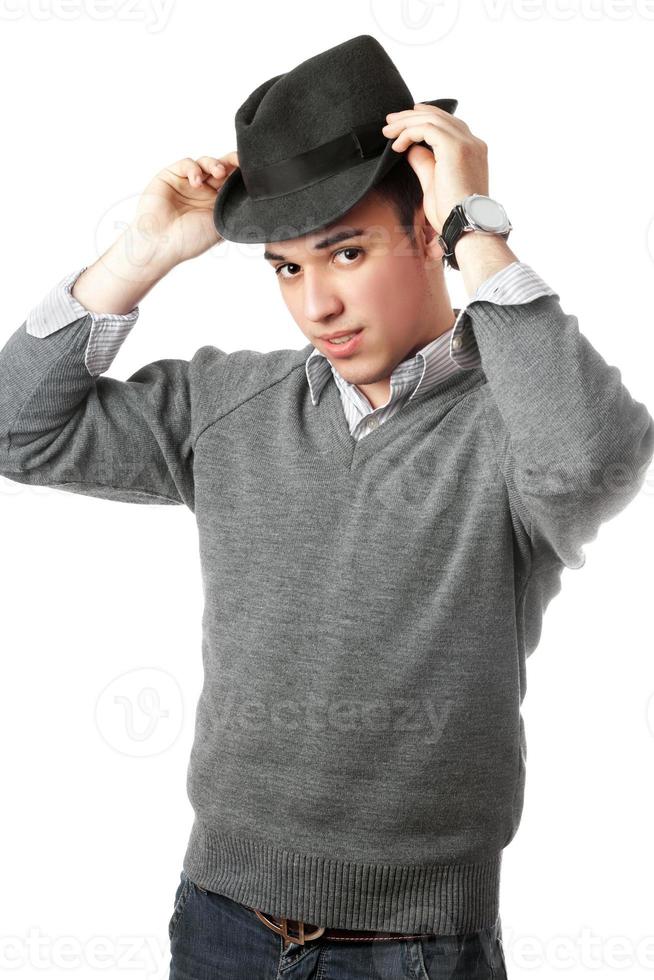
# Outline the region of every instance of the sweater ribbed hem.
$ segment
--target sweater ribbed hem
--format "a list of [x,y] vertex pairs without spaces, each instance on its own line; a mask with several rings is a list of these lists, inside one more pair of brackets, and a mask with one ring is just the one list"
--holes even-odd
[[400,865],[353,862],[282,849],[268,843],[219,834],[195,819],[183,863],[184,871],[196,884],[266,913],[330,927],[412,933],[425,932],[447,935],[475,932],[493,925],[499,914],[499,889],[502,851],[482,862],[462,864]]

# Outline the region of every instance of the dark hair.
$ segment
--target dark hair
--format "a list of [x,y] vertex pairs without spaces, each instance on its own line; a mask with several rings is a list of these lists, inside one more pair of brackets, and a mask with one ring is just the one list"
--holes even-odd
[[415,172],[404,155],[400,159],[368,193],[376,196],[393,205],[402,229],[407,233],[412,244],[415,245],[414,219],[416,210],[423,202],[424,196],[420,182]]

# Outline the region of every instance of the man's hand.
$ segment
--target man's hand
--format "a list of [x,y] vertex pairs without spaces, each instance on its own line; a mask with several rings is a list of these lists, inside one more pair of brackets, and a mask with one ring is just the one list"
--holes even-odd
[[[388,138],[395,137],[392,147],[398,152],[407,151],[407,159],[420,181],[424,196],[423,210],[428,221],[437,233],[427,245],[436,258],[442,258],[443,251],[437,239],[452,208],[470,193],[489,195],[487,144],[472,133],[464,121],[437,107],[419,103],[413,109],[387,114],[388,124],[381,129]],[[455,247],[456,256],[469,296],[488,277],[517,259],[503,238],[470,232],[462,235]],[[431,145],[432,151],[417,144],[423,141]]]
[[233,151],[220,158],[202,156],[196,160],[186,157],[161,170],[146,187],[138,203],[136,213],[131,225],[135,239],[142,245],[143,241],[149,242],[152,250],[148,261],[164,268],[170,268],[186,260],[197,256],[222,240],[213,223],[213,208],[217,194],[227,178],[239,165],[237,152]]
[[178,264],[205,251],[222,240],[213,223],[213,206],[218,192],[229,175],[239,166],[237,152],[233,151],[220,158],[203,156],[197,159],[184,158],[159,172],[150,182],[139,199],[135,217],[108,250],[79,276],[72,288],[72,294],[90,312],[124,314],[130,313],[157,282]]
[[445,221],[453,207],[466,196],[473,193],[488,195],[487,143],[473,135],[464,121],[437,107],[418,103],[411,109],[386,115],[388,122],[382,131],[388,138],[397,137],[391,147],[398,152],[403,152],[414,143],[427,142],[432,148],[433,152],[422,146],[412,146],[407,153],[407,159],[420,181],[423,190],[425,215],[439,236]]

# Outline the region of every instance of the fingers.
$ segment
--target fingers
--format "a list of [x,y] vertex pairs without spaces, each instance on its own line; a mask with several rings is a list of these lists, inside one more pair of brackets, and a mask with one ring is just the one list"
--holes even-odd
[[170,165],[167,169],[178,177],[187,179],[191,186],[199,187],[204,181],[215,189],[219,188],[230,173],[239,166],[237,152],[233,151],[220,158],[205,155],[195,160],[189,157],[183,158]]
[[426,119],[454,132],[458,131],[469,132],[469,128],[461,117],[454,116],[441,108],[422,103],[418,103],[411,109],[386,114],[386,121],[391,125],[413,119],[418,123]]
[[227,163],[237,169],[240,165],[237,151],[233,151],[223,156],[220,160]]
[[226,177],[230,171],[238,164],[233,165],[225,158],[216,158],[209,156],[200,156],[196,162],[200,171],[199,175],[203,180],[205,175],[211,175],[217,178],[222,177]]

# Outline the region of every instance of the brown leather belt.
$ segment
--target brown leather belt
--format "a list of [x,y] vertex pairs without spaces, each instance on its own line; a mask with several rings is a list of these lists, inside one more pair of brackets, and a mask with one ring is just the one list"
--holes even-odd
[[[361,931],[320,926],[284,917],[275,917],[262,912],[261,910],[247,906],[270,929],[282,936],[285,948],[292,943],[300,945],[323,936],[326,939],[344,941],[365,941],[394,940],[420,938],[433,938],[434,933],[416,934],[409,934],[394,932]],[[295,923],[298,927],[297,933],[289,932],[289,923]]]

